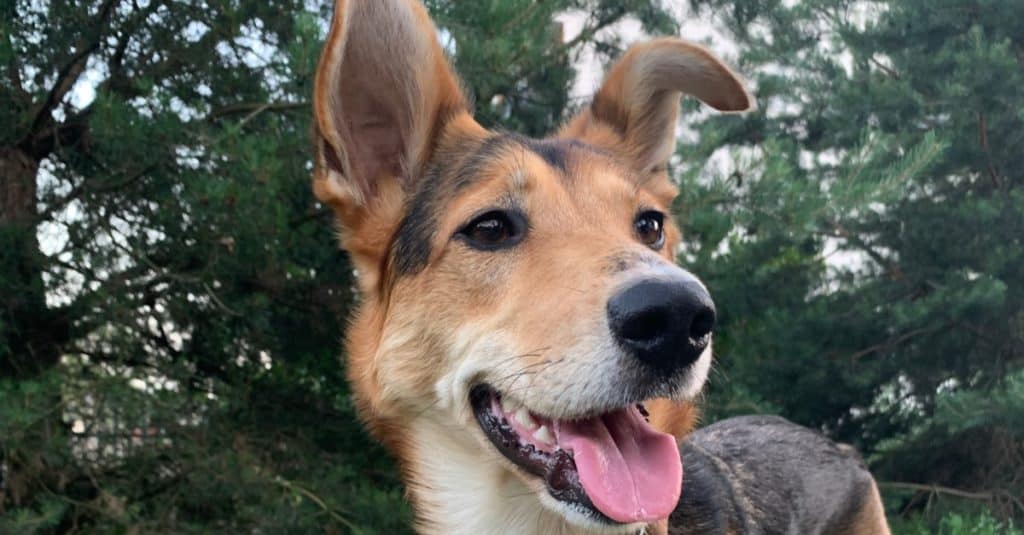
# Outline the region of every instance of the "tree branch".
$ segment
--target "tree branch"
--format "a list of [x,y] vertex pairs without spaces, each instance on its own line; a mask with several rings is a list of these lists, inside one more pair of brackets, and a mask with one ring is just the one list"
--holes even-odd
[[947,327],[949,325],[939,325],[941,326],[926,327],[913,330],[871,346],[850,355],[849,359],[855,361],[862,357],[902,343],[915,337],[937,331]]
[[977,114],[978,120],[978,131],[979,145],[987,159],[987,169],[993,186],[998,189],[1001,185],[1000,175],[994,164],[988,142],[987,125],[984,114],[980,110]]
[[596,21],[592,26],[583,28],[577,36],[563,44],[560,48],[560,52],[571,49],[582,42],[592,39],[598,33],[605,28],[618,21],[624,13],[619,13],[618,16],[614,16]]
[[267,111],[287,111],[299,109],[304,109],[310,107],[310,102],[306,101],[299,102],[284,102],[262,103],[242,103],[226,106],[212,111],[205,119],[207,121],[214,121],[227,116],[246,113],[253,114],[257,114]]
[[89,180],[85,179],[71,190],[68,194],[49,204],[46,209],[36,218],[40,221],[44,221],[73,201],[79,198],[87,192],[96,193],[108,193],[120,190],[142,179],[158,167],[159,163],[152,163],[143,167],[114,184],[109,184],[101,186],[93,186]]
[[45,130],[34,135],[31,143],[33,156],[40,159],[52,153],[55,149],[60,147],[77,145],[85,140],[88,128],[87,123],[92,107],[91,105],[79,113],[67,118],[63,123],[53,125]]
[[310,500],[333,518],[339,523],[356,532],[360,531],[354,524],[331,507],[321,498],[311,491],[280,476],[269,479],[270,481],[294,493],[300,494]]
[[869,57],[869,61],[885,73],[891,78],[896,80],[900,80],[901,78],[900,74],[882,63],[873,56]]
[[133,1],[133,12],[132,17],[121,26],[121,34],[116,44],[109,64],[110,68],[111,78],[113,78],[120,74],[123,68],[123,62],[127,49],[129,43],[142,22],[148,18],[153,13],[163,4],[155,1],[151,2],[143,9],[138,6],[137,2]]
[[888,260],[872,247],[858,236],[845,228],[842,224],[837,221],[831,221],[827,224],[831,227],[831,234],[835,237],[844,239],[859,250],[865,253],[881,267],[886,270],[887,274],[894,279],[898,280],[903,278],[903,274],[897,265]]
[[[99,49],[102,39],[104,27],[112,14],[116,5],[121,0],[107,0],[100,9],[94,30],[84,37],[69,60],[58,72],[57,78],[35,115],[30,128],[25,137],[20,143],[27,143],[29,147],[33,144],[37,132],[52,119],[51,115],[54,109],[59,105],[83,72],[92,53]],[[34,152],[35,157],[46,156]]]
[[991,500],[998,494],[994,492],[971,492],[943,486],[902,482],[878,482],[878,486],[882,488],[890,488],[898,490],[910,490],[915,491],[949,495],[967,499],[980,500]]

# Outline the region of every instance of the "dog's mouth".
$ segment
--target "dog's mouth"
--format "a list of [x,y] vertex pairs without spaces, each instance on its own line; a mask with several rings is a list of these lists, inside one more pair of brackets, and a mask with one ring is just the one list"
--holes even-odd
[[537,415],[487,385],[478,385],[471,390],[470,401],[480,427],[499,452],[527,473],[542,479],[551,497],[581,509],[598,521],[622,524],[657,521],[668,517],[677,504],[681,492],[682,468],[677,444],[672,436],[655,430],[648,424],[644,407],[638,404],[583,419],[560,420]]

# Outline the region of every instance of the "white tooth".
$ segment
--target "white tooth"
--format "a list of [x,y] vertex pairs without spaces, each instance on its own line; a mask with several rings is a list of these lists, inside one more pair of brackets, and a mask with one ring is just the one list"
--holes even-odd
[[513,402],[507,398],[501,398],[501,408],[505,413],[510,414],[514,412],[515,406]]
[[515,418],[518,423],[524,427],[528,429],[532,429],[537,426],[532,417],[529,413],[529,411],[524,408],[519,408],[515,413]]
[[554,445],[554,438],[549,429],[546,425],[542,425],[532,434],[533,438],[542,443],[549,445]]

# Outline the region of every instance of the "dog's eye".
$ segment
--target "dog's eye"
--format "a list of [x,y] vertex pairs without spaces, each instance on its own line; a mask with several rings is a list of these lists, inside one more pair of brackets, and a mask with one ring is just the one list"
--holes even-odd
[[481,250],[495,250],[512,246],[521,240],[525,226],[524,218],[520,213],[495,210],[483,214],[475,218],[461,229],[459,233],[471,247]]
[[664,213],[651,210],[640,213],[637,217],[634,224],[635,231],[640,241],[653,249],[657,250],[661,248],[664,243]]

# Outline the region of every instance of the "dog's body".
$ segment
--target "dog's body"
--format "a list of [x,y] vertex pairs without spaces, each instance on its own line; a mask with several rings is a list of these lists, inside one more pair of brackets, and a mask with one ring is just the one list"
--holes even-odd
[[685,471],[683,495],[670,520],[668,533],[672,535],[781,534],[824,534],[875,535],[889,532],[874,480],[855,451],[850,448],[837,445],[818,434],[778,417],[768,416],[735,417],[695,431],[686,437],[681,447]]
[[671,514],[674,528],[688,492],[676,439],[690,431],[696,415],[690,401],[700,392],[710,367],[715,308],[703,283],[674,263],[680,235],[668,213],[676,191],[665,170],[673,149],[680,93],[692,95],[719,111],[744,111],[754,103],[736,75],[704,49],[677,39],[661,39],[633,47],[615,65],[591,104],[553,136],[542,140],[489,131],[476,123],[425,9],[415,0],[339,0],[318,69],[314,95],[317,157],[313,190],[336,214],[343,244],[358,272],[362,301],[347,334],[348,375],[365,424],[399,461],[420,531],[427,533],[631,533],[664,530]]

